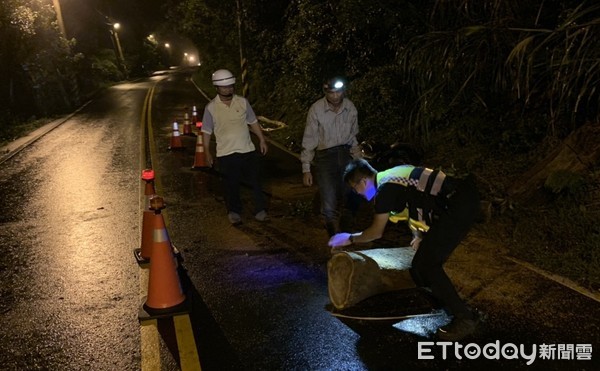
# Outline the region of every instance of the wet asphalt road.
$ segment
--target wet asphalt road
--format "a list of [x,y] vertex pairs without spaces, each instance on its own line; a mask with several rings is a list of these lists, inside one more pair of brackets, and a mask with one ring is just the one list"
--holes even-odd
[[0,182],[0,238],[2,242],[0,259],[1,291],[0,344],[0,368],[11,370],[38,369],[111,369],[118,370],[137,369],[140,363],[139,332],[136,312],[131,310],[139,304],[138,267],[132,264],[130,249],[138,243],[138,204],[139,122],[139,112],[146,91],[141,86],[121,85],[100,96],[86,107],[85,111],[69,120],[1,165]]
[[[428,369],[598,369],[596,358],[591,361],[536,361],[529,367],[523,358],[512,360],[458,359],[450,354],[444,362],[440,348],[434,349],[435,360],[417,360],[418,341],[431,341],[431,332],[448,318],[444,316],[402,322],[396,325],[364,329],[353,322],[343,323],[325,311],[328,300],[323,240],[314,240],[320,226],[293,216],[291,199],[306,197],[307,191],[301,187],[298,160],[273,146],[263,160],[265,184],[272,221],[264,225],[253,220],[247,206],[241,228],[228,225],[217,171],[192,170],[196,138],[183,136],[184,150],[168,151],[172,121],[180,121],[192,105],[197,105],[200,113],[206,101],[189,80],[189,74],[175,72],[143,81],[118,85],[101,94],[80,112],[0,166],[0,238],[2,242],[0,259],[1,297],[0,368],[10,370],[140,370],[143,354],[138,311],[146,289],[140,279],[142,272],[131,251],[139,246],[141,214],[140,171],[150,165],[157,171],[157,191],[167,200],[165,218],[172,242],[181,252],[180,278],[190,303],[190,316],[199,358],[204,370],[367,370]],[[465,285],[464,290],[471,302],[486,311],[486,321],[474,341],[482,345],[495,342],[531,345],[546,343],[563,344],[588,343],[598,350],[598,303],[545,280],[534,280],[528,273],[499,271],[495,280],[484,281],[487,288],[503,280],[513,280],[512,287],[527,281],[537,295],[522,296],[523,305],[502,304],[503,287],[486,290]],[[160,370],[179,370],[176,340],[171,319],[158,320]],[[152,88],[152,129],[150,146],[141,145],[145,99]],[[469,283],[488,278],[469,276]]]

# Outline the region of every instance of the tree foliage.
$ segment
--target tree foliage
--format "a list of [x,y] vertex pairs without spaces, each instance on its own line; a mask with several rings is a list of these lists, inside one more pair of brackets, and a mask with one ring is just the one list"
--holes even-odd
[[[55,21],[55,16],[52,6],[47,2],[39,0],[6,0],[0,7],[0,52],[0,72],[2,76],[0,87],[0,99],[1,109],[11,112],[15,110],[25,112],[32,111],[43,114],[47,113],[45,106],[64,106],[66,94],[55,94],[67,89],[60,78],[68,72],[64,68],[70,61],[70,46],[68,41],[60,37]],[[36,98],[32,103],[30,97]]]
[[[94,51],[84,50],[78,51],[77,39],[67,40],[58,28],[55,10],[51,1],[43,0],[3,0],[0,4],[0,99],[0,131],[8,131],[8,126],[32,118],[68,112],[81,103],[83,99],[108,82],[124,79],[123,74],[119,69],[114,52],[96,46]],[[88,36],[93,38],[93,28],[90,24]]]
[[[547,136],[563,136],[586,121],[597,119],[599,64],[599,6],[592,2],[535,0],[530,2],[490,0],[423,1],[419,2],[387,0],[302,0],[284,1],[240,0],[244,54],[248,61],[251,80],[251,98],[257,106],[275,116],[283,117],[301,132],[305,111],[312,101],[320,96],[320,84],[325,77],[336,74],[344,75],[351,80],[351,97],[359,109],[362,136],[380,139],[416,137],[426,140],[430,130],[471,115],[502,121],[495,134],[503,134],[507,122],[515,122],[531,114],[546,118],[529,120],[533,126],[545,122],[546,127],[523,128]],[[176,18],[183,19],[179,29],[194,38],[203,51],[208,70],[223,66],[239,72],[239,41],[237,37],[237,10],[234,2],[222,3],[212,0],[188,0],[181,2]]]
[[204,67],[202,71],[204,80],[210,81],[210,75],[215,69],[226,68],[239,75],[240,71],[239,50],[237,22],[235,2],[231,1],[226,2],[213,0],[187,0],[174,7],[168,18],[170,23],[176,26],[176,31],[186,35],[200,48],[200,58]]
[[[210,88],[210,75],[215,69],[228,68],[242,81],[241,59],[246,60],[249,97],[257,113],[287,122],[285,135],[298,144],[302,135],[307,110],[311,103],[322,95],[321,82],[332,75],[346,76],[351,84],[348,94],[359,110],[360,140],[373,140],[389,144],[399,141],[421,144],[427,152],[466,171],[483,171],[487,192],[494,195],[503,193],[503,181],[526,169],[538,148],[546,149],[586,123],[598,123],[600,98],[600,5],[592,0],[418,0],[168,0],[167,22],[160,27],[161,32],[179,34],[191,40],[199,50],[202,66],[199,70],[201,84]],[[93,91],[106,82],[123,78],[112,49],[79,48],[75,40],[67,40],[57,31],[53,9],[48,0],[3,0],[0,6],[0,111],[3,117],[48,114],[71,107],[83,93]],[[144,72],[159,64],[158,44],[140,43],[140,48],[131,48],[126,58],[133,71]]]

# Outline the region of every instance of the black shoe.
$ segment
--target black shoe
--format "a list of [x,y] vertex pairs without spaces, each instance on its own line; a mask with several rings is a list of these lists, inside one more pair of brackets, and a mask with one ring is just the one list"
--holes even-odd
[[340,233],[339,229],[335,224],[331,222],[328,222],[325,224],[325,228],[330,238],[336,234]]
[[255,218],[257,221],[264,222],[271,220],[265,210],[263,210],[255,214]]
[[458,341],[472,334],[475,330],[480,320],[476,317],[472,319],[462,318],[455,318],[448,324],[439,328],[436,333],[436,338],[440,340],[451,341]]
[[228,214],[228,218],[231,224],[235,226],[238,225],[242,224],[241,216],[238,213],[234,212],[229,212]]
[[426,287],[419,287],[418,286],[417,291],[424,300],[426,300],[433,309],[445,309],[443,304],[434,296],[433,295],[430,289]]

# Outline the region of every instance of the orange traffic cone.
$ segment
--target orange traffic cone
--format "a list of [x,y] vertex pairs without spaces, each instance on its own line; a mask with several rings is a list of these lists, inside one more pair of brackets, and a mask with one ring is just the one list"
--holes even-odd
[[174,122],[172,128],[173,128],[169,149],[171,150],[182,149],[183,147],[182,141],[180,135],[177,122]]
[[172,249],[169,237],[160,211],[164,208],[164,199],[159,196],[155,196],[150,199],[151,205],[151,209],[161,218],[156,218],[157,223],[154,227],[153,234],[153,238],[152,257],[150,263],[148,290],[145,302],[140,309],[139,316],[140,320],[162,317],[171,316],[182,313],[187,312],[186,303],[186,297],[182,289],[177,270],[178,264]]
[[187,135],[191,136],[193,135],[190,121],[188,113],[186,112],[184,116],[183,133],[183,135]]
[[[146,202],[143,213],[141,243],[141,247],[134,249],[134,255],[139,265],[141,265],[149,262],[152,249],[152,237],[155,215],[153,211],[149,209],[150,205],[149,199],[155,195],[154,182],[154,171],[151,169],[142,170],[142,180],[146,181],[145,190]],[[161,219],[162,215],[160,215]]]
[[[143,212],[142,228],[141,243],[141,247],[134,250],[134,254],[137,261],[140,265],[148,263],[150,260],[153,247],[153,232],[156,224],[160,222],[157,217],[153,211],[148,209]],[[160,219],[162,219],[162,215],[159,215]]]
[[207,167],[205,155],[205,151],[203,143],[203,137],[202,133],[197,134],[196,149],[194,163],[192,167],[193,168],[202,168]]

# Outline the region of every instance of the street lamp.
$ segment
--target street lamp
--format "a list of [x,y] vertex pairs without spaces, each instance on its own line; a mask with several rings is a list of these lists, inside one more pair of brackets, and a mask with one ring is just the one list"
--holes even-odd
[[165,44],[164,42],[164,46],[166,50],[167,54],[167,65],[171,65],[172,54],[171,51],[171,47],[170,43],[166,42]]
[[127,68],[126,67],[124,58],[118,34],[118,31],[121,27],[120,23],[116,22],[112,24],[112,27],[109,31],[113,37],[113,40],[117,55],[118,62],[124,74],[126,79],[128,78]]

